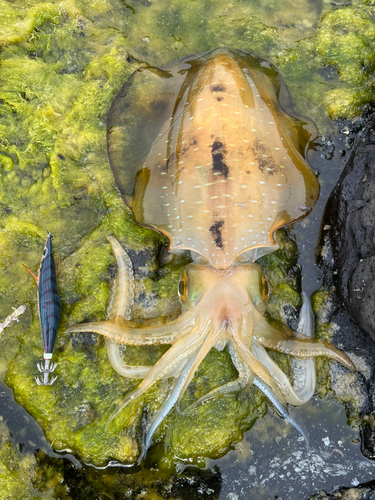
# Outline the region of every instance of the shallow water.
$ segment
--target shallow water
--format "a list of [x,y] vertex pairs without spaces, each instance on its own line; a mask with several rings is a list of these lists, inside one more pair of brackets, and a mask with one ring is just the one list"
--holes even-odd
[[[237,498],[250,498],[257,500],[278,496],[288,499],[299,499],[307,497],[314,491],[333,491],[341,486],[350,487],[375,479],[375,464],[362,456],[357,432],[346,425],[346,417],[343,408],[336,404],[314,398],[295,412],[302,421],[309,422],[310,449],[306,448],[306,443],[294,432],[285,435],[285,427],[280,429],[278,417],[270,414],[258,421],[247,434],[246,441],[252,452],[242,461],[241,451],[229,453],[222,461],[221,467],[223,482],[220,498],[229,498],[233,500]],[[246,448],[246,444],[242,443],[238,447]]]
[[[70,286],[72,264],[68,256],[85,241],[86,249],[102,244],[109,226],[101,226],[103,237],[94,232],[114,207],[109,200],[113,193],[113,184],[106,161],[105,120],[111,101],[129,74],[143,64],[164,65],[181,56],[214,48],[221,45],[247,50],[272,62],[281,72],[298,110],[316,121],[321,132],[320,145],[310,159],[313,168],[320,172],[321,195],[315,208],[308,218],[289,230],[297,241],[302,269],[302,288],[310,295],[320,286],[320,278],[314,260],[315,244],[319,239],[325,203],[342,170],[346,157],[339,152],[347,149],[347,135],[337,133],[328,94],[337,89],[350,93],[354,82],[340,78],[331,60],[322,60],[323,42],[316,48],[314,44],[321,31],[323,15],[342,7],[341,3],[309,2],[220,2],[152,1],[132,2],[66,2],[50,21],[28,31],[19,22],[37,2],[1,0],[0,16],[5,62],[0,70],[0,103],[6,99],[19,119],[19,129],[4,121],[1,131],[2,176],[4,182],[1,186],[1,262],[0,315],[5,318],[13,305],[32,303],[33,319],[29,308],[17,330],[10,330],[7,340],[3,334],[0,370],[3,378],[31,324],[37,333],[35,291],[18,268],[27,255],[27,263],[37,262],[46,224],[56,234],[57,246],[68,263],[62,270],[61,281],[67,310],[70,296],[76,296],[78,291]],[[243,498],[265,499],[278,495],[290,500],[299,499],[323,488],[330,492],[337,486],[353,486],[373,479],[373,463],[361,456],[357,429],[348,427],[343,407],[316,399],[295,412],[310,430],[313,449],[309,451],[293,429],[271,412],[257,422],[242,441],[222,459],[205,463],[217,478],[216,488],[202,490],[204,483],[193,483],[193,492],[202,497],[236,500]],[[37,423],[14,400],[10,388],[2,386],[0,394],[0,412],[9,429],[20,460],[39,448],[60,463]],[[90,486],[81,498],[118,498],[116,480],[101,479],[100,474],[91,468],[87,475]],[[131,483],[132,473],[116,470],[112,476],[121,478],[123,495],[129,498],[159,498],[155,492],[155,470],[143,477],[145,494],[136,493]],[[65,30],[53,28],[61,15],[72,16],[75,7],[83,20],[80,29],[84,36],[67,41]],[[87,307],[103,315],[108,292],[94,295],[102,270],[92,279],[94,292],[88,286],[83,293],[95,297]],[[80,465],[75,458],[67,456],[65,465],[66,483],[74,489],[79,480],[67,472],[72,462],[80,471]],[[50,196],[42,190],[43,179],[48,178],[49,158],[56,159],[58,167],[52,161],[53,181]],[[80,102],[74,109],[65,104],[72,101],[74,92],[78,94]],[[17,69],[18,57],[22,64],[30,63],[24,74]],[[58,82],[53,72],[41,73],[51,67],[62,78]],[[98,105],[91,97],[95,92],[104,103]],[[197,469],[191,468],[189,477],[200,477]],[[101,82],[81,92],[90,81]],[[35,333],[35,350],[39,348],[40,337]],[[187,464],[182,461],[178,469],[183,472]],[[110,50],[115,62],[107,63]],[[15,201],[20,192],[24,197],[22,202]],[[103,268],[107,265],[108,257],[105,253]],[[360,82],[366,87],[366,74]],[[53,104],[43,108],[44,100]],[[66,165],[58,155],[68,158]],[[165,472],[159,474],[167,482]]]

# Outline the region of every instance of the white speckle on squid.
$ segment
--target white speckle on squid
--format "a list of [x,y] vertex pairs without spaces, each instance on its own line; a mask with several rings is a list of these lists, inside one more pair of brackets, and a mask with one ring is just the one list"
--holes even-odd
[[179,181],[178,183],[179,185],[182,184],[183,181]]
[[202,201],[196,201],[195,204],[202,204]]
[[270,121],[271,122],[267,122],[270,124],[274,124],[274,122]]
[[215,199],[219,198],[219,196],[212,196],[211,199]]
[[257,132],[257,130],[256,129],[252,129],[253,132]]
[[259,201],[255,200],[249,200],[251,204],[252,203],[256,203]]
[[243,139],[243,142],[248,143],[250,141]]
[[282,184],[279,183],[275,185],[277,185],[277,187],[282,187]]
[[249,229],[248,231],[249,233],[253,232],[253,229]]
[[196,166],[195,169],[197,169],[204,168],[200,165],[198,166]]
[[162,189],[167,189],[167,186],[163,186]]
[[193,215],[188,215],[187,218],[189,219],[193,218]]
[[167,204],[163,204],[163,206],[167,207],[167,206],[171,205],[168,203]]
[[180,200],[180,203],[184,203],[185,202],[184,198],[183,200]]
[[179,164],[183,164],[185,162],[181,161],[180,160]]
[[197,189],[202,188],[202,185],[195,185],[194,188]]
[[175,219],[176,220],[180,219],[180,216],[176,216]]
[[194,148],[194,151],[196,151],[200,148]]
[[248,214],[248,215],[249,218],[253,218],[255,216],[252,214]]
[[259,181],[259,184],[264,185],[265,183],[265,181]]
[[273,204],[277,204],[277,202],[276,201],[272,201],[269,203]]

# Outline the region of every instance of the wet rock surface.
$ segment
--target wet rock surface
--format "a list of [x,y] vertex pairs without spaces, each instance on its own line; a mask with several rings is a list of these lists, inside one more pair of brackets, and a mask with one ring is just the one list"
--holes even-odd
[[326,216],[324,222],[324,227],[329,228],[325,233],[324,242],[325,247],[324,264],[329,269],[330,278],[335,286],[338,296],[353,319],[375,340],[375,310],[373,306],[375,302],[375,241],[374,237],[375,219],[375,119],[373,119],[359,135],[337,186],[332,193],[326,208]]
[[[331,329],[331,341],[340,348],[347,352],[357,367],[358,378],[356,382],[349,380],[347,376],[337,377],[331,373],[332,389],[346,399],[345,405],[350,419],[353,402],[361,418],[362,452],[366,458],[375,459],[374,395],[375,341],[375,241],[374,237],[375,219],[375,205],[374,201],[375,187],[375,119],[370,117],[367,124],[356,133],[356,138],[350,155],[340,178],[327,203],[323,225],[323,233],[319,255],[319,264],[323,271],[325,290],[328,299],[323,308],[325,312],[324,325],[329,324]],[[331,370],[342,369],[331,365]]]
[[331,494],[329,494],[323,490],[319,493],[315,495],[310,496],[308,500],[325,500],[330,499],[353,500],[375,500],[375,483],[372,482],[367,485],[354,488],[349,488],[347,489],[341,488],[337,490]]

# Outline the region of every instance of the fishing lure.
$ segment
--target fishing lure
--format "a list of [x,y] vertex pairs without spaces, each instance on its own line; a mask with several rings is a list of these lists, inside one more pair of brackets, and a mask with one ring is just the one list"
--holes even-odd
[[60,320],[60,312],[61,306],[57,286],[55,266],[52,249],[52,235],[48,232],[47,239],[43,251],[37,278],[25,265],[26,270],[33,276],[37,284],[38,309],[43,337],[44,347],[44,365],[40,362],[37,363],[37,367],[44,377],[34,377],[38,385],[52,385],[58,377],[53,375],[50,379],[48,374],[53,373],[57,365],[51,361],[58,327]]

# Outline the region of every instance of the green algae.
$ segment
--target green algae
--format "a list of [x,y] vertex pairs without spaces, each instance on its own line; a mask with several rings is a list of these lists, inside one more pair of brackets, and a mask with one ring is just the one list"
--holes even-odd
[[324,102],[332,119],[348,116],[348,118],[361,113],[363,106],[374,100],[374,78],[375,58],[374,54],[375,44],[375,24],[373,20],[373,12],[361,6],[358,1],[358,8],[349,7],[336,10],[326,15],[323,19],[317,32],[317,50],[322,57],[325,64],[333,66],[337,71],[340,79],[343,83],[343,87],[330,89],[324,96]]
[[[285,80],[298,110],[316,120],[321,129],[332,128],[328,117],[353,117],[373,98],[372,55],[374,25],[371,2],[329,11],[318,1],[312,10],[306,0],[305,8],[279,7],[271,2],[244,2],[240,5],[221,2],[146,1],[125,3],[114,0],[68,0],[57,3],[30,0],[0,1],[0,301],[0,316],[5,317],[19,304],[29,304],[28,313],[0,339],[2,350],[1,371],[19,403],[38,421],[55,448],[73,450],[83,461],[102,465],[112,458],[132,464],[140,453],[142,407],[155,412],[168,390],[161,383],[128,409],[105,431],[106,421],[124,395],[138,384],[121,378],[109,366],[104,345],[94,336],[63,336],[64,326],[105,318],[115,263],[106,239],[111,233],[141,262],[137,269],[138,286],[134,317],[149,318],[178,312],[177,282],[185,261],[177,259],[159,270],[156,255],[166,242],[154,232],[137,226],[116,189],[106,156],[106,116],[112,101],[129,74],[144,64],[163,65],[178,57],[224,45],[253,52],[275,64]],[[203,457],[218,457],[227,451],[265,410],[264,397],[254,388],[240,395],[211,402],[197,410],[197,420],[171,413],[155,435],[157,462],[167,467],[178,457],[202,463]],[[41,334],[37,314],[35,284],[21,266],[22,262],[36,272],[47,229],[55,236],[55,251],[61,255],[59,286],[62,299],[62,321],[56,347],[58,381],[51,387],[35,386],[36,362],[42,358]],[[281,250],[262,259],[271,292],[267,314],[282,321],[296,315],[300,304],[296,245],[281,231],[278,237]],[[212,352],[200,369],[183,402],[187,403],[236,376],[227,352]],[[156,362],[163,349],[129,350],[133,361]],[[326,368],[318,371],[320,388],[328,383]],[[279,357],[282,366],[287,372],[287,357]],[[349,37],[347,26],[353,27]]]

